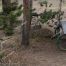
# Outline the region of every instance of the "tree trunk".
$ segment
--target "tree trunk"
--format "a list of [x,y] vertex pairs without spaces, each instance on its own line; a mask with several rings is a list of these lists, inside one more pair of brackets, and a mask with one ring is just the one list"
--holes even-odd
[[62,4],[62,0],[60,0],[60,4],[59,5],[60,9],[59,9],[61,12]]
[[[23,11],[24,19],[24,23],[22,27],[22,44],[26,46],[30,45],[29,44],[30,33],[31,23],[31,12],[32,4],[29,4],[33,2],[31,1],[30,3],[30,0],[23,0],[23,7],[24,7]],[[30,7],[30,5],[31,5],[31,6]]]
[[9,7],[11,0],[2,0],[2,5],[3,13],[7,13],[7,10]]
[[62,0],[60,0],[59,7],[59,15],[58,20],[60,24],[60,19],[61,21],[60,16],[60,15],[62,7]]

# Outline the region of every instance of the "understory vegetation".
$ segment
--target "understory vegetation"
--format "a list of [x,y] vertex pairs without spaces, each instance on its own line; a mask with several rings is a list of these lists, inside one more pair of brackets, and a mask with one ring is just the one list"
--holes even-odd
[[5,10],[7,12],[0,12],[0,28],[3,29],[6,35],[12,35],[13,33],[14,28],[15,24],[18,24],[19,20],[18,22],[18,17],[21,16],[22,12],[22,5],[17,6],[19,5],[15,2],[13,3],[12,3],[8,6],[10,7]]
[[[40,0],[43,2],[38,2],[38,0],[23,0],[24,1],[22,2],[22,0],[16,0],[14,0],[18,2],[12,2],[12,3],[8,1],[12,1],[10,0],[1,0],[3,1],[2,6],[5,5],[7,5],[3,7],[5,8],[2,7],[2,11],[0,13],[0,63],[4,63],[9,64],[6,66],[20,66],[21,63],[22,65],[23,66],[51,66],[49,65],[54,66],[63,66],[63,64],[65,64],[64,66],[66,65],[66,64],[65,60],[66,62],[65,56],[66,58],[65,52],[59,51],[59,49],[65,51],[66,51],[66,41],[65,34],[63,37],[63,29],[61,23],[63,21],[64,17],[65,17],[66,20],[65,14],[65,11],[64,10],[66,9],[62,10],[63,1],[62,3],[63,0],[58,0],[59,2],[58,1],[59,6],[57,6],[58,8],[56,9],[56,6],[52,6],[55,5],[52,0],[49,0],[52,2],[50,2],[47,0],[42,0],[44,1]],[[15,65],[10,65],[14,63],[15,63]],[[19,4],[22,3],[24,4]]]

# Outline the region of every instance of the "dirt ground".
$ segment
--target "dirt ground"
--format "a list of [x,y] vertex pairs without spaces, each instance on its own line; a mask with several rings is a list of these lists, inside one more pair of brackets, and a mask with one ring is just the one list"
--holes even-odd
[[[56,41],[54,40],[52,40],[48,37],[43,36],[46,35],[46,34],[49,33],[52,35],[52,33],[51,32],[43,31],[45,32],[41,34],[41,37],[38,31],[37,33],[38,35],[37,36],[39,36],[40,37],[36,37],[36,35],[35,34],[35,38],[33,34],[33,36],[30,40],[30,44],[29,47],[25,48],[24,47],[20,45],[20,41],[21,37],[20,39],[21,35],[19,27],[13,36],[11,36],[11,37],[7,42],[6,40],[6,44],[5,42],[6,46],[4,46],[5,48],[6,50],[6,48],[11,47],[12,52],[13,50],[14,52],[14,53],[3,60],[3,62],[4,64],[9,63],[13,64],[11,66],[66,66],[66,52],[62,51],[59,50],[56,45]],[[33,6],[37,7],[36,3],[38,2],[33,3],[36,4]],[[5,66],[9,66],[10,65],[3,65]],[[9,46],[7,47],[7,45],[9,45],[11,45]],[[15,46],[12,47],[11,46],[13,45]],[[52,1],[54,0],[50,0]],[[15,47],[16,45],[16,49]],[[0,66],[2,66],[1,64]],[[14,47],[14,50],[13,48]]]
[[[43,37],[43,40],[39,40],[39,41],[35,39],[32,39],[29,47],[27,48],[25,48],[21,47],[10,56],[5,59],[5,61],[7,64],[8,62],[9,64],[9,59],[11,62],[10,63],[13,64],[14,63],[21,64],[21,66],[66,66],[66,52],[60,51],[56,46],[55,42],[49,39],[44,38],[46,39],[44,39]],[[18,66],[20,65],[15,65]]]
[[[56,47],[55,43],[52,41],[51,40],[48,41],[48,39],[43,41],[36,42],[35,39],[34,40],[32,40],[32,42],[31,42],[33,44],[33,46],[32,45],[27,49],[26,50],[22,50],[17,52],[18,56],[20,56],[18,57],[18,60],[20,60],[20,61],[23,65],[25,65],[25,66],[66,66],[66,52],[59,51]],[[21,60],[20,60],[21,59]],[[12,61],[13,61],[13,60]]]
[[[12,65],[10,66],[66,66],[66,52],[62,51],[59,50],[56,45],[56,41],[51,39],[50,38],[45,36],[45,34],[48,32],[44,30],[44,33],[40,35],[39,33],[39,35],[37,34],[39,36],[35,37],[33,37],[37,35],[34,35],[30,40],[30,45],[29,46],[25,48],[19,44],[19,40],[20,41],[18,38],[20,38],[20,35],[16,34],[13,36],[7,41],[6,40],[6,45],[7,43],[8,48],[11,48],[10,51],[11,49],[13,53],[13,51],[15,52],[11,55],[10,55],[3,60],[3,62],[4,64],[9,63]],[[13,50],[13,47],[11,47],[12,44],[15,45]],[[8,45],[9,44],[10,45],[9,47]],[[15,47],[16,45],[16,49]],[[9,66],[8,64],[7,66]],[[20,45],[17,45],[18,44]]]

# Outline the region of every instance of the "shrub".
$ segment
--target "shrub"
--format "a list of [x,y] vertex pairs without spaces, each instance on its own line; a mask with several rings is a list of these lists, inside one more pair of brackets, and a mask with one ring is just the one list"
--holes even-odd
[[6,9],[6,13],[1,12],[0,15],[0,26],[2,26],[3,31],[4,29],[5,34],[10,35],[12,35],[13,34],[14,24],[17,23],[17,19],[20,15],[21,17],[22,11],[22,5],[18,6],[19,5],[15,3],[11,3],[9,8]]
[[49,21],[50,20],[57,19],[58,21],[60,16],[60,20],[61,20],[64,13],[63,11],[58,11],[60,10],[56,11],[53,11],[51,8],[49,11],[47,7],[51,7],[52,5],[53,4],[49,4],[49,6],[47,1],[43,1],[45,2],[40,2],[40,6],[44,6],[44,4],[46,8],[45,9],[43,12],[43,13],[40,14],[40,19],[41,23],[45,23]]

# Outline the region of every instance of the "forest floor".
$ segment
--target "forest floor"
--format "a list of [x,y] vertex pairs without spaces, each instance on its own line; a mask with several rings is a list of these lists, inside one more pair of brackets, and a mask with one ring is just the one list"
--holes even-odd
[[[29,47],[24,48],[21,44],[20,46],[21,40],[21,33],[20,28],[19,26],[16,30],[14,35],[9,37],[5,37],[3,38],[4,40],[7,39],[9,40],[5,41],[3,45],[4,45],[3,50],[10,49],[10,52],[9,50],[7,51],[6,52],[6,53],[2,61],[3,65],[1,63],[0,66],[10,66],[8,65],[11,64],[11,66],[66,66],[66,52],[62,51],[59,50],[56,45],[56,41],[51,39],[50,39],[51,34],[52,35],[52,33],[50,30],[49,32],[48,31],[44,29],[40,30],[34,34],[32,36],[30,39],[30,43]],[[0,31],[0,39],[4,36],[3,31]],[[49,33],[50,35],[49,37],[44,37],[48,34],[46,33]],[[33,3],[35,4],[38,2]],[[38,6],[36,5],[35,5],[36,7]],[[7,65],[6,64],[7,62]]]
[[[5,42],[6,46],[4,46],[5,49],[10,48],[11,51],[12,49],[11,53],[9,50],[10,53],[9,54],[4,57],[6,58],[3,58],[3,62],[2,60],[3,64],[9,63],[8,64],[9,64],[10,62],[11,66],[66,66],[66,52],[62,51],[59,50],[56,45],[56,41],[54,40],[52,40],[48,37],[43,37],[46,33],[48,31],[44,31],[43,35],[42,33],[41,35],[43,36],[39,36],[39,35],[36,37],[33,36],[30,40],[30,45],[29,46],[25,48],[21,45],[19,43],[20,35],[16,34],[13,36],[12,35],[10,39],[7,39],[9,40]],[[8,52],[7,50],[6,53]],[[8,66],[10,65],[6,65]]]

